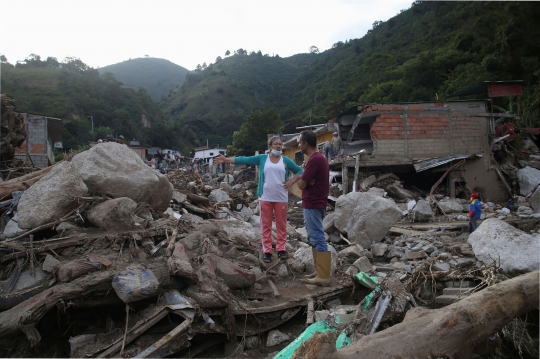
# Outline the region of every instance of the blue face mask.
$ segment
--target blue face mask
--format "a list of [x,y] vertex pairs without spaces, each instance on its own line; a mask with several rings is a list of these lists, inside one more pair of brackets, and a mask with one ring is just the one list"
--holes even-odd
[[282,154],[282,151],[279,151],[272,149],[271,152],[274,156],[278,156]]

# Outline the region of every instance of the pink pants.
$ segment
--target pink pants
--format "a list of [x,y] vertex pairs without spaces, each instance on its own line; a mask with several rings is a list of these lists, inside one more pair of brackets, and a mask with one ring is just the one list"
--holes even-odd
[[266,253],[272,253],[272,218],[274,213],[277,232],[276,251],[285,251],[286,239],[286,228],[288,204],[287,202],[270,202],[259,200],[260,208],[260,217],[263,251]]

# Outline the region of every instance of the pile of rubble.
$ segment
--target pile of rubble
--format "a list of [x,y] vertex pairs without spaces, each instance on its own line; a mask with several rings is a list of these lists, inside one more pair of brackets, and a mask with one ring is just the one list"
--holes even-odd
[[[237,183],[239,176],[174,172],[165,176],[151,169],[130,149],[117,143],[103,143],[43,171],[30,186],[19,192],[10,191],[3,216],[12,217],[4,229],[0,244],[2,268],[0,287],[0,335],[2,356],[124,357],[211,356],[290,357],[305,349],[301,344],[319,333],[342,333],[331,341],[339,348],[354,347],[363,338],[402,320],[410,309],[423,305],[434,307],[454,302],[514,275],[537,270],[539,265],[529,249],[540,241],[536,214],[518,210],[537,222],[533,232],[525,233],[498,218],[489,218],[470,236],[461,230],[410,229],[408,201],[389,198],[390,190],[372,189],[340,196],[323,222],[332,254],[332,286],[318,287],[302,283],[300,277],[315,270],[305,228],[288,224],[287,260],[262,261],[256,183],[252,181]],[[291,202],[289,218],[301,218],[297,198]],[[529,307],[525,306],[508,314],[508,321]],[[4,182],[0,187],[18,188],[12,183]],[[437,204],[453,203],[457,202],[440,198]],[[495,214],[502,209],[486,204]],[[469,211],[460,201],[461,213]],[[504,244],[513,241],[510,249]]]

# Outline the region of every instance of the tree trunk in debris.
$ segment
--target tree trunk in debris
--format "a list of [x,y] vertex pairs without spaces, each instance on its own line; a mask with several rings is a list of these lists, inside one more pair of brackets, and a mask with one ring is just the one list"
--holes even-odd
[[476,293],[444,308],[433,310],[427,310],[419,316],[410,319],[406,319],[401,323],[382,331],[362,338],[350,346],[328,355],[336,359],[355,358],[369,359],[390,358],[424,358],[428,357],[467,358],[485,348],[490,336],[501,329],[513,319],[538,307],[539,295],[539,270],[500,283]]
[[[92,273],[76,279],[71,282],[56,285],[42,292],[10,309],[0,313],[0,339],[13,334],[20,330],[24,332],[29,338],[32,344],[39,342],[40,337],[34,327],[40,321],[43,316],[59,302],[86,296],[97,290],[101,291],[104,290],[112,289],[112,280],[113,276],[125,267],[131,264],[128,262],[121,268],[110,269]],[[151,270],[157,277],[161,285],[168,283],[170,277],[166,261],[158,261],[148,264],[147,268]],[[29,337],[33,335],[34,338]]]
[[0,184],[0,198],[5,199],[10,197],[12,192],[17,191],[23,191],[27,189],[32,185],[38,181],[51,171],[50,170],[55,166],[54,165],[38,171],[33,172],[23,176],[7,181]]

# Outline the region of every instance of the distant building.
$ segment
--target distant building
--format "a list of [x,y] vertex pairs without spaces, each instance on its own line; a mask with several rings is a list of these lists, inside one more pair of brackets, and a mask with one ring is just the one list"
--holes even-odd
[[43,168],[55,163],[54,156],[54,149],[63,149],[62,119],[41,115],[25,113],[21,113],[27,126],[28,133],[27,140],[16,149],[14,156],[26,162],[30,162],[26,153],[27,150],[35,166]]
[[201,159],[203,160],[203,163],[207,163],[211,165],[213,164],[213,160],[212,159],[220,154],[226,156],[226,149],[224,148],[209,148],[206,146],[202,146],[204,147],[193,148],[191,153],[191,157],[192,157],[194,162],[195,161]]

